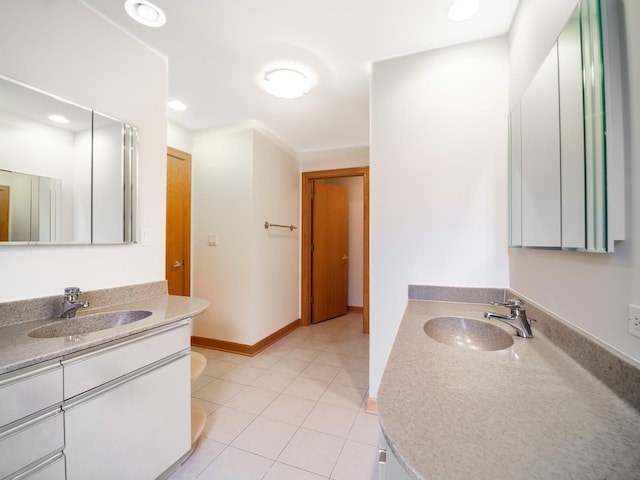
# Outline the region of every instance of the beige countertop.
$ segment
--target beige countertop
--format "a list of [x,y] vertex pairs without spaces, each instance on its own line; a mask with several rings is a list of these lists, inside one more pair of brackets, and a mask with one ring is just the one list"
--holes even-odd
[[440,316],[460,316],[487,321],[513,334],[515,330],[502,322],[483,319],[483,311],[497,309],[490,305],[421,301],[409,301],[387,364],[378,393],[377,406],[381,427],[390,447],[407,470],[416,478],[431,480],[486,479],[581,479],[640,479],[640,414],[541,334],[533,323],[534,339],[514,338],[514,345],[506,350],[486,352],[442,344],[424,334],[423,326],[428,319]]
[[163,295],[142,300],[99,308],[93,308],[79,311],[75,318],[81,321],[81,317],[92,314],[113,311],[138,310],[147,310],[153,313],[148,317],[129,324],[85,334],[54,338],[31,338],[26,333],[37,327],[61,320],[61,319],[45,319],[18,323],[0,327],[0,374],[8,372],[108,342],[183,319],[192,317],[204,311],[209,305],[208,301],[197,298]]

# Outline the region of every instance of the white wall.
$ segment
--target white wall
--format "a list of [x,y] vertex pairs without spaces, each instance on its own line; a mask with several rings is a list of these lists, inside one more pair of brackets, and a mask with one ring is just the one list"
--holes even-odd
[[264,229],[264,221],[287,225],[298,225],[299,211],[299,184],[298,163],[295,155],[268,136],[258,131],[254,131],[253,188],[252,259],[253,263],[252,293],[254,325],[250,334],[251,341],[246,343],[252,344],[299,318],[300,306],[299,262],[300,258],[299,242],[300,230],[291,231],[287,229],[277,228]]
[[[541,305],[614,348],[640,362],[640,340],[627,334],[627,305],[631,303],[640,304],[640,192],[627,186],[628,195],[626,206],[628,239],[616,245],[614,254],[591,254],[585,253],[511,249],[509,253],[511,288]],[[533,73],[551,46],[577,1],[573,0],[522,0],[510,36],[511,86],[510,97],[512,105],[522,93]],[[623,0],[629,73],[626,82],[629,88],[623,103],[629,109],[626,113],[627,161],[626,178],[629,186],[640,182],[640,137],[636,134],[640,129],[640,3],[635,0]]]
[[414,284],[491,287],[508,287],[507,236],[507,172],[508,54],[506,38],[497,38],[380,62],[373,65],[371,136],[371,264],[371,334],[370,395],[374,398],[407,301],[407,285]]
[[[194,320],[193,335],[242,343],[245,338],[243,334],[246,322],[250,320],[252,311],[247,300],[250,294],[251,263],[252,175],[252,132],[249,128],[236,131],[203,130],[194,134],[194,148],[192,154],[192,268],[193,276],[192,295],[210,300],[210,308]],[[217,235],[217,246],[211,247],[206,244],[209,233]]]
[[164,232],[166,121],[167,62],[149,49],[78,1],[62,0],[5,0],[0,3],[0,63],[0,73],[59,96],[137,125],[140,131],[140,222],[149,233],[152,245],[86,246],[0,246],[0,261],[3,273],[0,279],[0,301],[61,294],[65,286],[77,285],[86,290],[162,280],[164,276]]
[[363,307],[363,247],[364,209],[364,194],[363,177],[343,177],[339,178],[327,179],[326,182],[347,188],[348,202],[348,250],[347,254],[349,258],[348,263],[348,306]]
[[175,148],[184,152],[191,153],[193,149],[193,138],[194,132],[186,128],[172,122],[168,122],[167,127],[167,142],[168,146]]
[[[249,123],[235,128],[205,130],[195,133],[193,139],[193,244],[192,255],[194,296],[209,299],[212,307],[195,319],[193,335],[249,345],[252,345],[277,330],[299,318],[299,268],[298,231],[265,230],[263,224],[266,219],[274,223],[297,223],[299,190],[298,167],[295,156],[255,129]],[[207,247],[208,234],[217,234],[218,247]]]
[[370,150],[368,146],[363,146],[359,147],[347,147],[343,148],[301,152],[297,155],[300,163],[300,172],[307,172],[356,167],[365,166],[369,165],[369,158]]

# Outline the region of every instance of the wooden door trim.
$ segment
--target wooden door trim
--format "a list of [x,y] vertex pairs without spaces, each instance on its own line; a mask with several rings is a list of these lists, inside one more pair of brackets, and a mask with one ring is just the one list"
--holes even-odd
[[[184,282],[185,292],[189,297],[191,294],[190,286],[191,272],[191,214],[192,179],[191,175],[192,167],[192,156],[188,153],[172,147],[167,147],[167,156],[171,156],[186,162],[188,166],[188,176],[189,180],[187,188],[187,195],[185,211],[186,224],[188,225],[184,233],[184,247],[185,251],[184,266],[185,284]],[[168,268],[166,264],[164,268]]]
[[311,198],[312,184],[313,180],[358,176],[363,177],[363,217],[363,333],[369,334],[369,166],[309,172],[302,172],[302,208],[301,233],[301,326],[308,326],[311,322],[311,254],[310,250],[311,238]]

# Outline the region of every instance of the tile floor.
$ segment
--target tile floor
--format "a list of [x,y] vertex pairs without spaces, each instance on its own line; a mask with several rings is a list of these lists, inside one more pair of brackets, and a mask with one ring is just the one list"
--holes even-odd
[[192,383],[192,398],[206,409],[208,420],[196,451],[172,476],[171,480],[199,479],[238,480],[376,480],[379,429],[376,415],[365,413],[368,383],[369,337],[362,333],[362,314],[351,314],[304,328],[299,328],[254,357],[250,357],[193,347],[207,357],[208,363],[203,375]]

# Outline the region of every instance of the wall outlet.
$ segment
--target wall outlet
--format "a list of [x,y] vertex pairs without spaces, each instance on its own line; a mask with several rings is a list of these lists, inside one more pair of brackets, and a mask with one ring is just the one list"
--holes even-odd
[[631,335],[635,336],[640,338],[640,306],[631,304],[629,304],[628,309],[628,330]]

